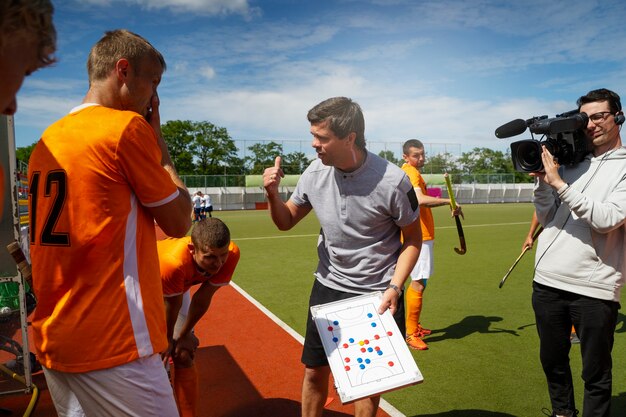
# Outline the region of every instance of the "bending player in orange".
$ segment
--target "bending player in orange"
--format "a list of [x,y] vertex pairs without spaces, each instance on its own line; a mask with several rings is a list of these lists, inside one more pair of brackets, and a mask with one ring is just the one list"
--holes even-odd
[[[429,348],[422,338],[430,334],[431,330],[424,328],[420,325],[420,317],[422,309],[422,301],[427,281],[434,272],[434,239],[435,235],[434,224],[431,208],[451,204],[450,199],[428,196],[426,184],[421,174],[421,170],[425,163],[425,150],[422,142],[416,139],[410,139],[403,144],[403,158],[405,162],[402,167],[409,178],[415,190],[419,202],[420,220],[422,235],[422,248],[417,262],[411,274],[411,282],[406,292],[406,340],[409,347],[419,350],[425,350]],[[462,215],[461,207],[457,205],[452,215]]]
[[[170,238],[157,242],[165,305],[169,346],[168,351],[163,355],[165,360],[173,359],[174,367],[173,385],[176,399],[181,417],[195,417],[198,394],[197,387],[197,372],[194,361],[194,354],[199,342],[193,333],[193,328],[208,310],[213,296],[220,287],[229,284],[240,257],[239,249],[235,243],[231,242],[229,228],[218,218],[208,218],[195,223],[190,236],[178,239]],[[200,285],[191,298],[190,287]]]

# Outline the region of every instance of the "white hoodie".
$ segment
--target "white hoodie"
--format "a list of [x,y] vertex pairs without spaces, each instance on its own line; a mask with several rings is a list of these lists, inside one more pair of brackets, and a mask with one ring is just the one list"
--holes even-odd
[[626,279],[626,221],[626,148],[622,147],[596,157],[590,154],[580,164],[565,167],[561,176],[569,185],[563,187],[556,192],[542,181],[536,181],[534,201],[538,220],[545,227],[538,240],[535,259],[535,274],[534,281],[547,286],[595,298],[619,302],[621,289]]

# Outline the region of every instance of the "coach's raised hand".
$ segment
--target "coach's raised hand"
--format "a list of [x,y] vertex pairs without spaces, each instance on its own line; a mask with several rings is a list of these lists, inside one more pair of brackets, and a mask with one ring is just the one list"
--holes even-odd
[[263,185],[265,189],[268,196],[274,196],[278,191],[278,187],[280,183],[280,179],[285,176],[280,166],[282,158],[278,155],[275,159],[275,163],[273,167],[265,168],[263,176]]

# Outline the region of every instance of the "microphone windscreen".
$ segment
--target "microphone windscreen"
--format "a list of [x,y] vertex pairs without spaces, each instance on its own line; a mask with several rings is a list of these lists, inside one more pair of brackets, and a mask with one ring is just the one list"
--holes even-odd
[[527,127],[526,122],[522,119],[516,119],[512,121],[505,124],[501,126],[495,130],[495,136],[498,138],[506,138],[518,135],[524,132]]

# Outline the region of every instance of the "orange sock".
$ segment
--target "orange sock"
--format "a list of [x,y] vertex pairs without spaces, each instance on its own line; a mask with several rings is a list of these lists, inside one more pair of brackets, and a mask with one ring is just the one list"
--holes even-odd
[[419,321],[421,313],[422,307],[422,302],[423,292],[414,290],[410,285],[405,293],[406,303],[406,329],[407,335],[411,335],[417,331],[419,326]]
[[174,390],[178,407],[181,417],[196,417],[196,407],[198,395],[198,377],[195,363],[193,366],[185,368],[175,368],[174,373]]

